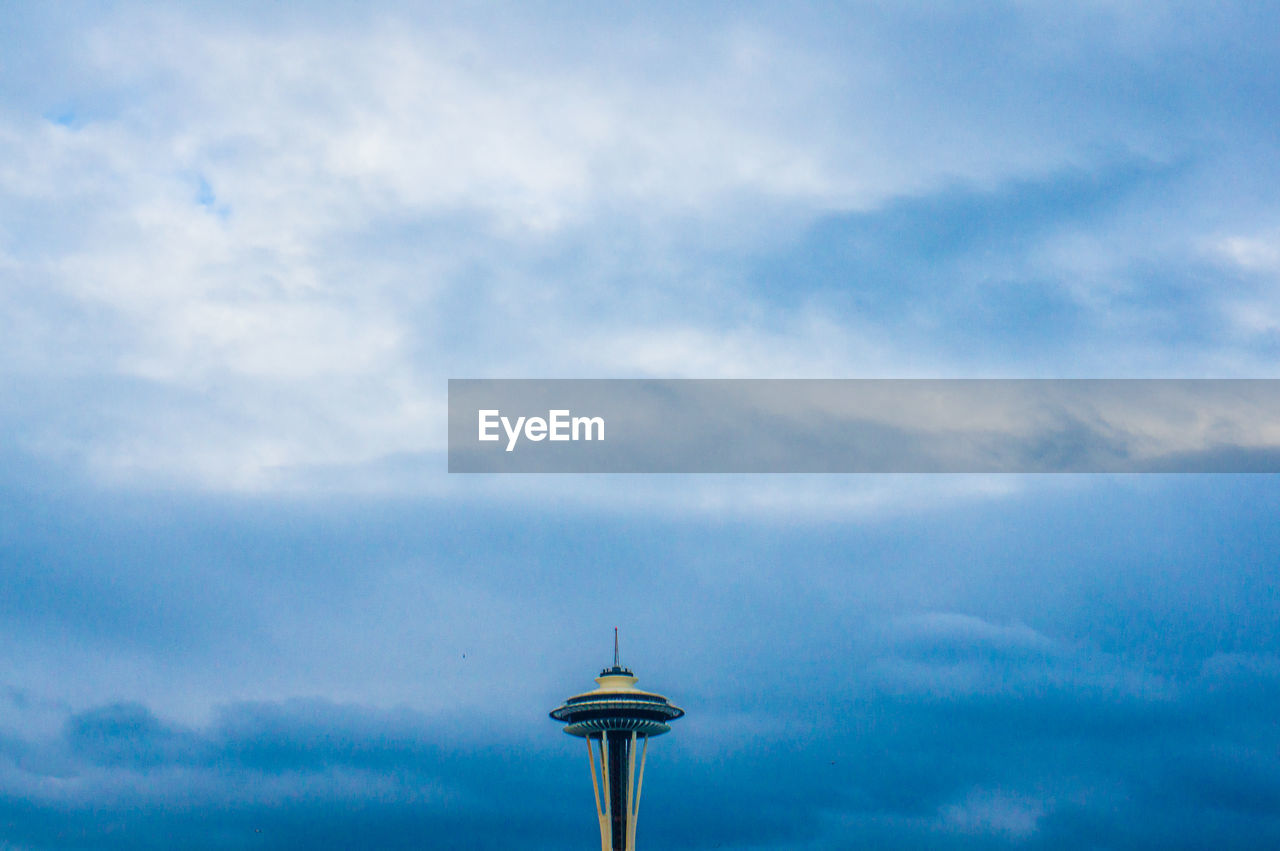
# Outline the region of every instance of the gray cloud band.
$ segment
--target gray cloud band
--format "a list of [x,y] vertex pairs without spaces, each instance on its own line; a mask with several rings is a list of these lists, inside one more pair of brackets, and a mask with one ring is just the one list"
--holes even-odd
[[887,379],[449,380],[449,472],[464,473],[1280,473],[1280,380],[1264,379]]

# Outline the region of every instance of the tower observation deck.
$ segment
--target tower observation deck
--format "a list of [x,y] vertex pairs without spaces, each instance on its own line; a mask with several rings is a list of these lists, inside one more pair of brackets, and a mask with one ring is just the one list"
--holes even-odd
[[[637,677],[619,662],[616,629],[614,663],[595,678],[596,689],[569,698],[549,714],[551,718],[566,723],[565,733],[584,738],[587,742],[603,851],[634,851],[636,827],[648,739],[670,731],[669,722],[684,716],[684,711],[662,696],[635,688]],[[638,775],[636,755],[639,746]]]

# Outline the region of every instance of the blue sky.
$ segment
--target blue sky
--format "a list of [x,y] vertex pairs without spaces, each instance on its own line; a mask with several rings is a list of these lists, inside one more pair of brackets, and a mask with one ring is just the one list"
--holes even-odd
[[443,473],[447,377],[1276,377],[1280,338],[1277,10],[1269,4],[1011,3],[467,7],[11,4],[0,37],[0,724],[0,848],[505,848],[591,847],[590,789],[579,748],[544,715],[607,661],[610,627],[622,627],[624,662],[689,712],[650,760],[639,841],[667,848],[1271,848],[1280,840],[1277,484],[1271,476],[450,477]]

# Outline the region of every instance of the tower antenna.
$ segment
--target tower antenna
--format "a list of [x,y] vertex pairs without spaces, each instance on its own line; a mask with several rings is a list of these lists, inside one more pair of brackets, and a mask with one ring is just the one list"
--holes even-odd
[[614,668],[620,667],[618,643],[618,627],[615,626],[615,636],[614,659]]

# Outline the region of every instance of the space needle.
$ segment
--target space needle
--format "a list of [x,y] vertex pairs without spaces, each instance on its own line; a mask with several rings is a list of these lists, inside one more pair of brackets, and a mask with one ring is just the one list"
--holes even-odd
[[[636,827],[648,740],[671,730],[667,723],[684,715],[684,711],[662,696],[635,688],[638,677],[619,663],[617,632],[615,628],[614,664],[595,678],[597,689],[569,698],[550,713],[550,717],[567,724],[563,732],[584,738],[587,742],[603,851],[634,851]],[[637,775],[636,756],[638,745],[640,754]]]

